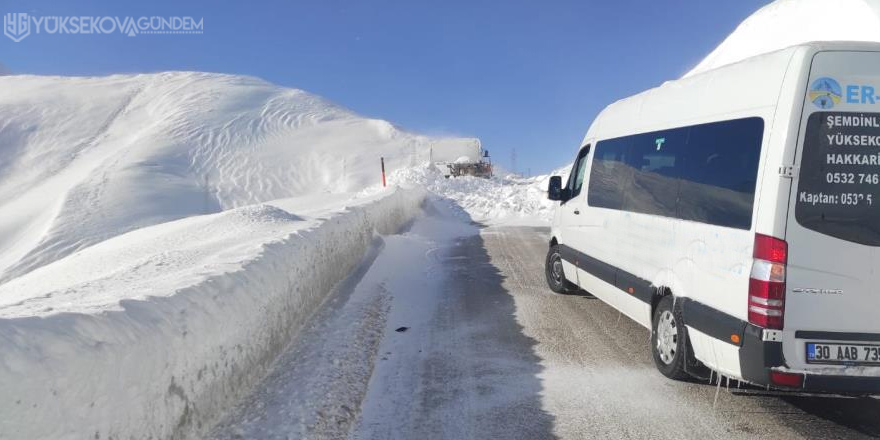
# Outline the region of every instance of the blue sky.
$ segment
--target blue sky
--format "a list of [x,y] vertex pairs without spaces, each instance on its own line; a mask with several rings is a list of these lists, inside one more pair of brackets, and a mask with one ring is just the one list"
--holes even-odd
[[0,36],[0,62],[15,73],[86,75],[174,70],[196,70],[254,75],[284,86],[301,88],[323,96],[367,116],[386,119],[406,129],[429,134],[474,136],[481,138],[496,162],[510,169],[512,149],[516,150],[517,172],[542,173],[570,161],[593,117],[608,103],[682,75],[707,54],[748,15],[765,4],[767,0],[665,0],[661,1],[605,0],[558,1],[480,0],[334,0],[243,2],[160,0],[125,2],[117,0],[0,0],[0,14],[23,11],[35,15],[191,16],[204,19],[204,35],[157,35],[130,37],[119,35],[32,35],[17,44]]

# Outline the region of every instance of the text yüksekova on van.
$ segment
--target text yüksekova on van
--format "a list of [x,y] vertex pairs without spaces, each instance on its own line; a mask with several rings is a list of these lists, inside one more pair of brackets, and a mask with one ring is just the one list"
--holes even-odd
[[830,146],[857,146],[880,147],[880,135],[861,135],[841,134],[836,134],[826,135]]

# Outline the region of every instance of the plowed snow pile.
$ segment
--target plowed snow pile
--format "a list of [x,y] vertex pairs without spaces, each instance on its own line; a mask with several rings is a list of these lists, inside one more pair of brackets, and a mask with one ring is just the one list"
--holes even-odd
[[[548,225],[551,220],[555,204],[547,199],[547,190],[549,175],[545,175],[528,178],[507,174],[489,179],[466,176],[462,177],[446,178],[435,169],[425,165],[394,171],[389,178],[390,182],[423,187],[439,195],[456,201],[472,220],[486,224],[525,225]],[[568,169],[560,169],[553,173],[567,175]]]
[[880,0],[778,0],[757,11],[739,25],[736,30],[700,63],[685,76],[695,75],[721,66],[737,62],[743,59],[811,41],[859,41],[880,42]]
[[[404,132],[385,121],[364,118],[305,91],[278,87],[255,78],[203,73],[164,73],[90,78],[0,76],[0,208],[0,284],[111,237],[146,226],[287,197],[359,191],[378,181],[379,158],[383,155],[390,170],[426,161],[435,139]],[[443,139],[443,143],[472,142],[468,139]]]

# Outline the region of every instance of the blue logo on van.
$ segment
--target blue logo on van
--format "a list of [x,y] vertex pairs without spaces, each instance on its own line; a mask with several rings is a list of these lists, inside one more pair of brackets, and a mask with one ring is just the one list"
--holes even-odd
[[842,89],[839,83],[834,79],[827,77],[822,77],[814,81],[810,88],[809,95],[810,100],[818,107],[822,109],[830,109],[840,102],[842,95]]

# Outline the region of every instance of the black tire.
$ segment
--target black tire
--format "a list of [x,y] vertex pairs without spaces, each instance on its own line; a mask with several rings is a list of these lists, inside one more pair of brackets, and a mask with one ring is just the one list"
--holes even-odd
[[664,376],[674,380],[685,380],[691,377],[687,370],[690,353],[686,327],[684,326],[680,311],[674,309],[674,296],[666,295],[660,301],[655,310],[652,322],[651,343],[652,356],[656,367]]
[[563,294],[574,292],[578,290],[577,286],[566,279],[562,266],[562,260],[558,245],[552,245],[549,250],[545,262],[545,275],[548,285],[553,292]]

